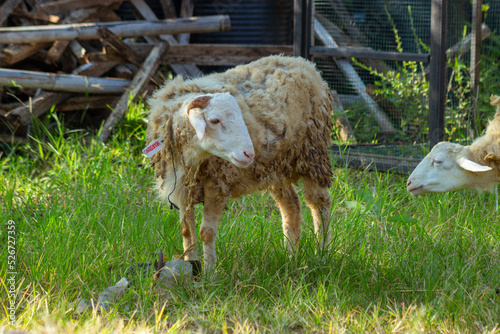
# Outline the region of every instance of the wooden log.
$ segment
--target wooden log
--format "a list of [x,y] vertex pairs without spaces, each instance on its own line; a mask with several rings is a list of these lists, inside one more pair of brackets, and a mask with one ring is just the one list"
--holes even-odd
[[289,45],[240,45],[218,44],[189,44],[185,45],[171,45],[168,52],[164,56],[164,61],[168,63],[179,63],[177,64],[191,63],[199,65],[236,65],[248,63],[266,56],[280,54],[289,55],[293,55],[293,46]]
[[120,55],[131,63],[139,66],[143,63],[143,58],[134,51],[131,47],[126,44],[119,38],[114,34],[107,28],[101,25],[98,30],[99,34],[107,45],[115,50]]
[[58,74],[28,71],[5,69],[0,69],[0,85],[12,87],[18,85],[27,88],[40,88],[46,90],[52,90],[70,92],[103,94],[101,93],[122,93],[126,87],[130,84],[130,81],[121,79],[106,78],[90,77],[78,75]]
[[37,21],[38,23],[51,24],[56,24],[60,21],[60,17],[55,15],[48,15],[41,13],[34,13],[23,11],[15,10],[17,11],[12,12],[11,16],[13,16],[31,21]]
[[120,78],[127,79],[131,80],[133,78],[134,74],[137,70],[137,67],[134,71],[127,65],[131,65],[129,64],[120,64],[113,68],[112,75],[114,77]]
[[64,112],[82,110],[103,108],[107,106],[114,106],[118,101],[121,95],[100,95],[84,96],[81,95],[77,96],[73,96],[60,103],[57,104],[57,112]]
[[175,18],[177,17],[177,13],[175,7],[175,6],[172,0],[160,0],[160,2],[163,12],[165,18]]
[[168,43],[162,42],[156,46],[155,46],[144,62],[143,66],[139,69],[131,83],[127,92],[123,94],[112,112],[106,120],[100,134],[100,139],[105,142],[109,137],[117,121],[123,118],[128,108],[129,104],[143,88],[147,83],[160,62],[163,54],[168,49]]
[[[201,71],[194,65],[190,64],[183,65],[175,64],[169,64],[170,68],[172,69],[175,74],[180,75],[187,77],[197,77],[201,75]],[[156,15],[146,3],[144,0],[129,0],[136,10],[142,17],[143,19],[151,21],[156,21],[157,19]],[[166,41],[170,46],[178,44],[177,40],[171,35],[167,34],[163,34],[157,37],[161,40]],[[150,36],[145,39],[156,44],[156,41],[152,40]],[[166,0],[169,2],[171,0]]]
[[107,62],[92,62],[86,63],[78,67],[72,74],[81,75],[81,76],[98,77],[102,76],[104,74],[114,67],[118,65],[118,62],[109,61]]
[[42,49],[43,49],[51,45],[48,41],[43,43],[29,44],[13,44],[9,46],[3,50],[3,57],[0,58],[2,65],[13,65],[33,55]]
[[[90,8],[86,9],[80,9],[72,11],[69,15],[62,20],[61,24],[68,24],[79,23],[83,22],[88,19],[88,18],[97,14],[99,9],[97,8]],[[67,40],[62,41],[57,39],[53,44],[47,53],[47,57],[50,61],[54,62],[58,62],[71,41]]]
[[58,40],[91,39],[95,39],[99,38],[98,30],[99,26],[105,26],[115,34],[120,37],[132,37],[149,36],[163,34],[198,33],[221,31],[226,31],[230,29],[230,23],[229,16],[223,15],[183,18],[174,20],[172,19],[156,21],[131,21],[100,23],[91,23],[73,24],[54,26],[44,26],[14,27],[0,28],[0,44],[15,43],[15,44],[28,43],[38,43]]
[[85,48],[78,42],[76,41],[71,41],[69,44],[69,49],[73,55],[77,60],[80,63],[78,64],[83,64],[83,60],[85,56],[86,52]]
[[[68,93],[42,91],[38,96],[25,102],[20,106],[14,109],[9,113],[16,119],[18,123],[24,126],[28,125],[31,121],[31,117],[38,117],[49,111],[52,106],[60,103],[72,96]],[[74,71],[74,74],[81,75],[85,73],[88,75],[97,76],[97,77],[107,72],[108,68],[99,64],[93,64],[89,63],[81,66]]]
[[[194,9],[194,5],[193,0],[182,0],[180,12],[180,17],[184,18],[193,16]],[[181,44],[188,44],[190,40],[190,34],[185,33],[187,34],[180,34],[177,39],[180,45]]]
[[[375,120],[379,125],[383,132],[395,132],[393,125],[385,114],[371,97],[365,91],[366,87],[362,80],[359,77],[352,65],[346,60],[333,58],[334,60],[347,78],[352,86],[356,91],[372,114]],[[326,29],[321,24],[318,20],[315,20],[314,25],[314,30],[316,35],[322,42],[325,46],[334,47],[338,47],[337,43],[333,39]]]
[[56,1],[39,4],[37,7],[37,12],[47,14],[53,14],[66,12],[71,11],[77,9],[82,9],[94,7],[103,7],[113,5],[119,6],[124,0],[87,0],[83,1],[79,0],[59,0],[61,1]]
[[3,26],[5,22],[8,18],[9,16],[14,10],[22,1],[23,0],[5,0],[1,6],[0,4],[0,26]]
[[[250,62],[266,56],[280,54],[289,55],[293,55],[293,46],[289,45],[245,45],[223,44],[187,44],[185,45],[175,44],[169,46],[168,52],[164,53],[163,60],[167,63],[209,65],[237,65]],[[90,61],[98,61],[112,60],[123,62],[119,54],[115,52],[109,52],[105,53],[91,53],[87,54],[86,59]],[[153,44],[143,43],[132,43],[127,45],[136,52],[140,57],[145,58],[154,46]]]
[[22,105],[22,106],[15,109],[11,112],[11,115],[16,118],[17,122],[22,125],[25,126],[31,123],[31,117],[38,117],[48,111],[53,106],[66,99],[71,95],[68,93],[54,93],[45,91],[33,98],[31,98]]

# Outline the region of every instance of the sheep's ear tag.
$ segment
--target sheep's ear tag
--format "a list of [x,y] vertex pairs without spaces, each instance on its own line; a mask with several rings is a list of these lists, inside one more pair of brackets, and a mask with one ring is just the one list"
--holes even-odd
[[159,138],[155,140],[142,150],[143,153],[149,158],[150,158],[160,151],[165,145],[165,139],[164,139],[161,137],[159,137]]
[[481,165],[464,157],[460,157],[456,159],[460,167],[468,171],[475,172],[483,172],[492,170],[492,168],[488,166]]

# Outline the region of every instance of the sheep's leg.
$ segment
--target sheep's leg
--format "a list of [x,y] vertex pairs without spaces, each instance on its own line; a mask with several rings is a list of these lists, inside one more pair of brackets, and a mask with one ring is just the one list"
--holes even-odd
[[272,188],[270,192],[280,210],[282,218],[282,226],[285,239],[285,243],[289,251],[293,251],[297,247],[301,232],[301,223],[300,200],[294,188],[290,185],[280,185],[282,186]]
[[311,211],[313,218],[314,228],[315,234],[319,242],[320,248],[328,244],[330,240],[330,227],[331,205],[332,205],[331,196],[328,188],[320,187],[313,181],[304,179],[304,199]]
[[214,270],[217,258],[215,246],[215,242],[219,224],[223,214],[223,211],[226,205],[226,200],[210,196],[209,192],[206,189],[204,199],[204,205],[202,222],[200,228],[200,238],[203,244],[204,258],[204,271],[207,273]]
[[196,244],[197,240],[195,230],[196,232],[196,227],[194,213],[194,209],[187,213],[185,207],[181,206],[180,211],[180,215],[182,230],[181,232],[183,237],[183,246],[185,254],[184,260],[198,260],[198,255],[196,251]]

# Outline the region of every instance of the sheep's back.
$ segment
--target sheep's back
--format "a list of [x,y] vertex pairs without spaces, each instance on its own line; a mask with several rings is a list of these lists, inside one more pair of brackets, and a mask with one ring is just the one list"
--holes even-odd
[[277,57],[267,57],[247,65],[239,66],[224,73],[217,75],[224,91],[228,91],[237,99],[253,142],[256,153],[255,161],[247,169],[240,169],[225,160],[215,157],[211,157],[204,168],[207,180],[222,180],[209,183],[222,184],[228,195],[235,197],[257,190],[265,190],[278,183],[294,183],[301,177],[306,177],[325,187],[330,187],[332,175],[330,159],[328,152],[331,142],[330,135],[333,127],[331,98],[326,84],[312,63],[300,58]]

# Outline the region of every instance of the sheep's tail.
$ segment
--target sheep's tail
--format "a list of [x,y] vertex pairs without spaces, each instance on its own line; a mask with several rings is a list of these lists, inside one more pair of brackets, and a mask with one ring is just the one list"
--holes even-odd
[[495,118],[500,118],[500,96],[495,95],[491,95],[490,99],[491,101],[491,105],[493,106],[497,106],[497,111],[495,115]]

